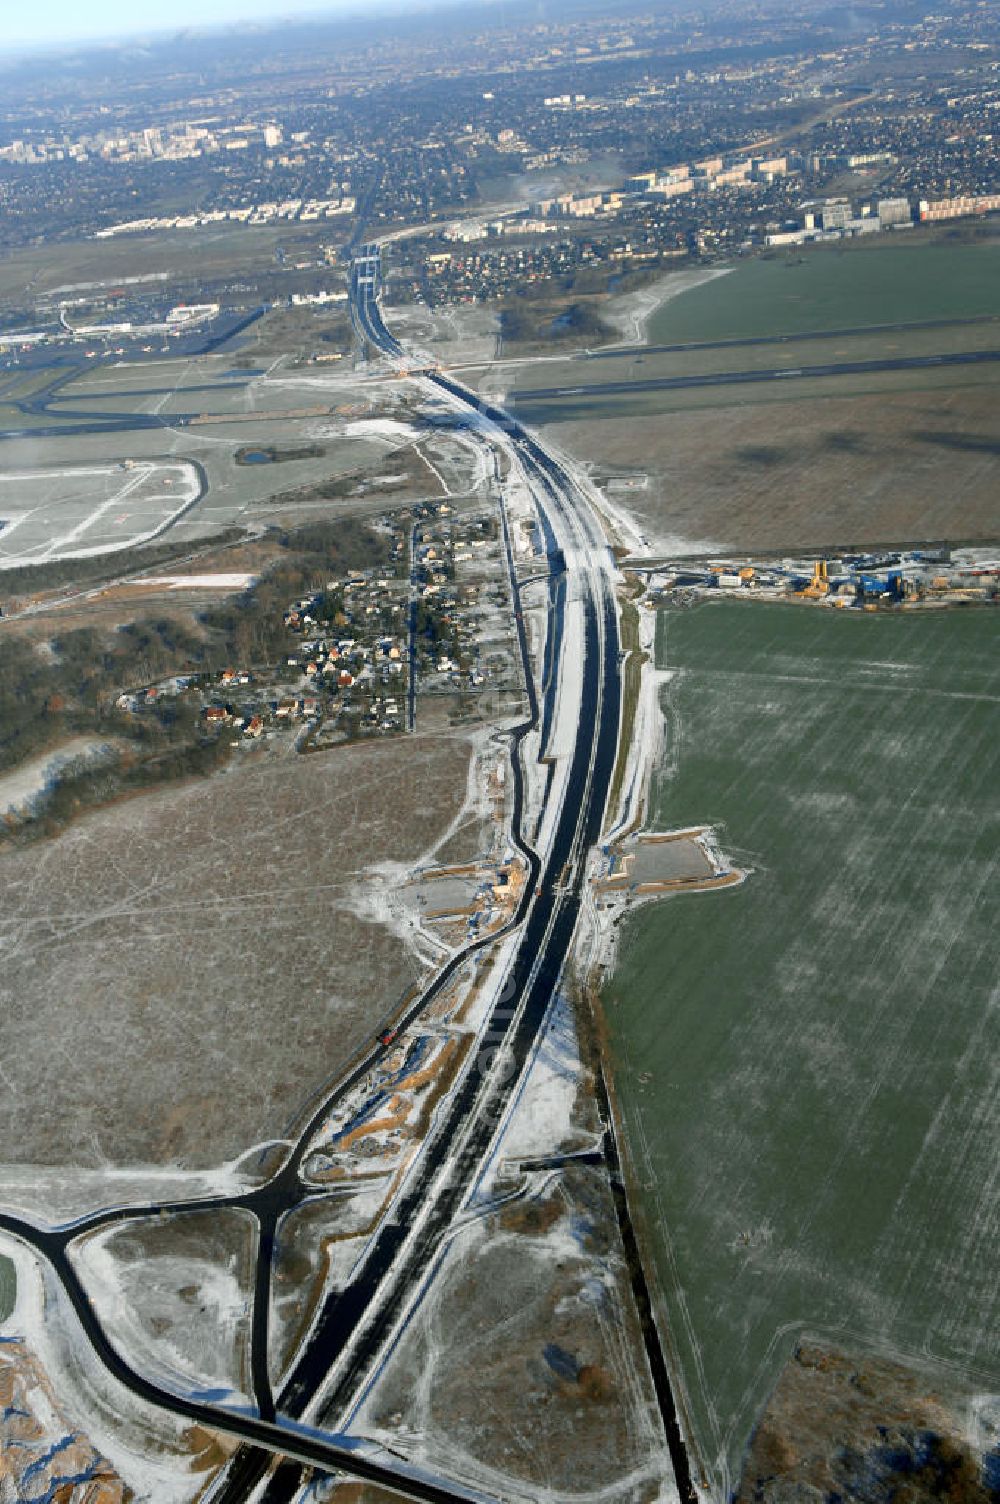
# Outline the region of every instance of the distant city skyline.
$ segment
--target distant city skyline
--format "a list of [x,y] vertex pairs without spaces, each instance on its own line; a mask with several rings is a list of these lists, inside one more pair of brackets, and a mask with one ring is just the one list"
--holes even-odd
[[84,7],[75,0],[38,0],[34,5],[21,7],[5,19],[0,41],[0,53],[78,43],[176,32],[193,27],[201,29],[247,22],[258,23],[285,18],[313,18],[365,9],[364,0],[264,0],[152,0],[140,7],[132,0],[92,0]]

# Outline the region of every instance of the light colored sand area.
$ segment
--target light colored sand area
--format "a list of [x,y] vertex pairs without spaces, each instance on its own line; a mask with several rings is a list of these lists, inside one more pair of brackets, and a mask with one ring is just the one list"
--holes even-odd
[[60,772],[74,762],[90,763],[114,755],[114,743],[94,737],[78,736],[69,739],[57,749],[34,758],[9,772],[0,774],[0,817],[9,813],[19,814],[28,809],[37,796],[45,791]]
[[646,344],[652,341],[651,326],[661,308],[679,296],[730,273],[731,267],[689,268],[670,273],[646,288],[612,298],[602,310],[602,317],[620,330],[623,341],[636,344]]

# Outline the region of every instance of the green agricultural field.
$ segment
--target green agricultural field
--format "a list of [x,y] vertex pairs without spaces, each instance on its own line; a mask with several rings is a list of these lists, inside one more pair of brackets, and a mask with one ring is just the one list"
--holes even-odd
[[722,603],[662,617],[658,660],[677,671],[665,695],[669,744],[652,815],[661,828],[713,821],[729,854],[752,874],[738,890],[672,898],[633,915],[606,1003],[617,1081],[642,1199],[638,1209],[659,1290],[660,1312],[679,1374],[681,1403],[716,1488],[727,1490],[759,1410],[801,1331],[953,1365],[986,1389],[1000,1384],[996,1334],[1000,1317],[1000,1183],[995,1137],[1000,1080],[1000,992],[997,987],[1000,682],[1000,618],[986,611],[867,616],[788,606]]
[[682,294],[665,304],[650,322],[650,343],[742,338],[936,319],[954,319],[1000,314],[1000,240],[976,245],[902,244],[894,237],[862,246],[829,245],[783,252],[743,262],[727,275]]
[[16,1274],[13,1262],[0,1253],[0,1325],[7,1321],[13,1312],[16,1298]]

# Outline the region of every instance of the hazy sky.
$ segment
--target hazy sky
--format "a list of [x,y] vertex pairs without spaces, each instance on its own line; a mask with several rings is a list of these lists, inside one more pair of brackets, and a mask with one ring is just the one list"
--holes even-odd
[[9,0],[0,6],[4,16],[0,25],[0,50],[28,44],[55,45],[87,38],[107,39],[118,36],[231,22],[267,20],[277,15],[300,15],[361,9],[361,4],[339,0],[82,0],[32,0],[22,5]]

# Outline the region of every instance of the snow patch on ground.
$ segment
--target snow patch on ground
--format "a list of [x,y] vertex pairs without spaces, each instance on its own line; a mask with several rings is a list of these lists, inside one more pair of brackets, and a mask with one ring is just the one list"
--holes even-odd
[[490,820],[491,813],[487,782],[488,770],[496,764],[498,753],[493,736],[494,726],[467,735],[470,751],[465,798],[449,824],[430,846],[412,862],[382,861],[357,874],[353,889],[337,902],[337,906],[365,921],[386,926],[406,945],[422,967],[434,967],[450,952],[450,947],[425,926],[416,904],[412,881],[418,873],[437,864],[437,854],[470,819]]
[[694,269],[667,274],[663,279],[648,287],[613,300],[604,315],[621,330],[624,340],[637,344],[648,344],[648,325],[654,314],[669,301],[690,290],[729,273],[732,267]]
[[384,861],[358,874],[355,887],[344,897],[336,901],[335,907],[367,923],[384,926],[405,945],[419,966],[426,970],[432,969],[450,954],[450,947],[423,924],[422,916],[410,899],[408,888],[414,873],[414,868],[401,862]]
[[351,437],[370,437],[386,439],[395,442],[411,442],[415,435],[413,428],[409,425],[396,419],[384,418],[367,418],[349,421],[345,427],[345,435]]
[[173,590],[179,589],[196,588],[248,589],[256,582],[257,576],[247,573],[209,573],[197,575],[174,575],[150,576],[128,581],[129,585],[142,587],[153,586],[165,586]]
[[[115,1243],[129,1235],[128,1224],[105,1228],[76,1244],[71,1255],[96,1313],[132,1366],[162,1387],[197,1398],[209,1391],[213,1398],[230,1405],[249,1405],[254,1402],[247,1391],[246,1348],[251,1300],[232,1267],[227,1268],[209,1259],[154,1255],[141,1262],[125,1260],[115,1252]],[[162,1327],[162,1336],[153,1336],[156,1326]],[[228,1213],[246,1219],[246,1213]]]
[[679,534],[654,532],[644,520],[640,525],[644,542],[642,549],[635,551],[646,557],[677,559],[709,556],[724,551],[724,545],[717,540],[703,538],[695,539],[683,537]]
[[571,1151],[592,1146],[595,1136],[585,1143],[578,1129],[574,1128],[574,1114],[583,1077],[583,1069],[572,1011],[564,995],[560,993],[554,1003],[540,1040],[535,1057],[513,1099],[485,1173],[489,1178],[498,1164],[553,1155],[571,1144]]
[[[596,486],[583,462],[567,458],[564,453],[562,459],[565,468],[571,470],[578,484],[584,480],[595,510],[601,517],[615,540],[628,550],[631,557],[637,560],[667,558],[672,559],[702,557],[723,551],[724,546],[716,540],[701,538],[688,538],[672,533],[660,533],[651,528],[647,519],[641,517],[617,498],[613,501]],[[542,430],[548,450],[553,450],[551,427]]]
[[235,1160],[202,1173],[153,1165],[144,1167],[140,1165],[124,1170],[91,1170],[50,1166],[0,1166],[0,1208],[39,1227],[67,1227],[94,1213],[107,1209],[198,1200],[210,1196],[237,1196],[257,1183],[250,1175],[240,1173],[240,1164],[250,1165],[262,1146],[255,1146]]
[[201,1483],[191,1469],[191,1454],[182,1439],[188,1423],[142,1403],[112,1378],[98,1361],[58,1281],[24,1243],[0,1233],[0,1251],[14,1263],[17,1280],[16,1305],[10,1318],[0,1330],[4,1336],[22,1337],[46,1373],[67,1417],[111,1463],[133,1490],[138,1504],[189,1504]]
[[86,765],[110,760],[116,753],[113,741],[81,736],[69,740],[56,750],[39,756],[0,776],[0,814],[23,814],[28,812],[35,800],[49,788],[61,773],[74,764]]
[[626,769],[622,784],[623,793],[620,810],[609,812],[614,822],[604,837],[605,842],[618,837],[628,828],[648,819],[649,793],[654,770],[659,766],[664,754],[666,725],[661,706],[661,690],[672,678],[672,672],[655,667],[656,612],[639,603],[639,644],[645,658],[642,668],[631,741],[626,753]]
[[724,546],[713,540],[685,538],[676,534],[661,534],[651,530],[646,519],[639,517],[619,499],[612,500],[595,482],[591,473],[592,465],[559,446],[560,430],[555,424],[539,429],[547,450],[571,477],[575,486],[583,491],[599,519],[610,542],[627,550],[634,559],[667,557],[671,558],[700,557],[720,551]]

